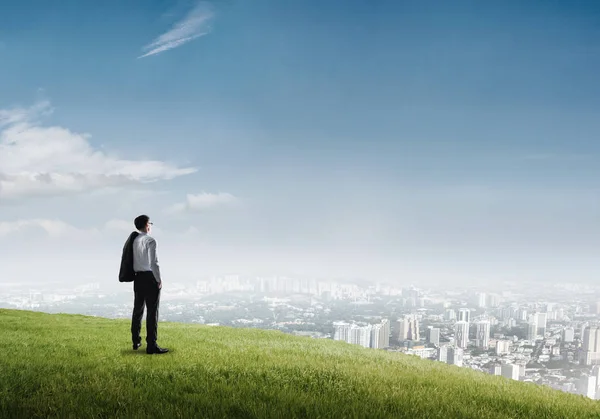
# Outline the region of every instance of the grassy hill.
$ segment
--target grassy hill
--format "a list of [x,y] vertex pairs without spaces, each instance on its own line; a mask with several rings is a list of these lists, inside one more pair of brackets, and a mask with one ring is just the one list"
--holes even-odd
[[400,354],[367,349],[345,343],[290,336],[281,332],[172,323],[159,323],[159,344],[172,350],[166,355],[145,355],[145,345],[137,352],[131,349],[129,322],[77,315],[57,315],[15,310],[0,310],[0,417],[18,417],[97,418],[122,417],[317,418],[407,417],[414,418],[600,418],[600,403],[533,384],[522,383]]

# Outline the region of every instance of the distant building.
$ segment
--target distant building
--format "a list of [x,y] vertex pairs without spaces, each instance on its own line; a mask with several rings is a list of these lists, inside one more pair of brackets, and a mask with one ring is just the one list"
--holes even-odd
[[596,391],[597,377],[594,375],[583,375],[579,380],[577,389],[579,393],[584,396],[592,399],[596,399]]
[[501,374],[503,377],[515,380],[519,380],[520,373],[520,369],[519,365],[513,364],[503,364],[501,367]]
[[570,343],[574,341],[575,332],[573,327],[566,327],[563,331],[563,342],[568,343]]
[[390,342],[391,326],[390,321],[387,319],[383,319],[382,322],[382,330],[379,343],[381,349],[382,348],[386,348],[390,346]]
[[595,326],[591,327],[588,327],[584,330],[581,355],[580,362],[585,365],[593,365],[600,364],[600,329]]
[[511,343],[509,340],[497,340],[496,343],[496,355],[501,356],[505,354],[509,354],[510,353]]
[[455,325],[455,343],[457,347],[464,349],[468,348],[469,336],[469,323],[465,321],[458,321]]
[[476,328],[476,348],[489,349],[489,342],[491,327],[489,321],[482,321],[477,323]]
[[414,315],[408,315],[398,320],[398,342],[409,341],[419,341],[420,337],[419,330],[419,325],[418,318]]
[[490,374],[497,376],[501,376],[502,374],[502,369],[501,365],[493,365],[490,369]]
[[471,315],[470,309],[466,308],[460,308],[459,311],[458,319],[459,321],[463,321],[469,323],[470,321],[470,313]]
[[364,326],[360,326],[343,322],[338,322],[334,323],[334,338],[332,339],[358,345],[368,348],[381,349],[389,346],[389,321],[384,319],[381,324],[370,325]]
[[438,349],[438,355],[437,357],[438,361],[442,362],[447,363],[448,355],[448,347],[446,344]]
[[536,340],[538,333],[537,315],[530,315],[527,330],[527,340],[533,341]]
[[445,320],[450,321],[456,320],[456,311],[452,309],[446,309],[445,316]]
[[426,332],[427,332],[426,340],[427,338],[427,343],[432,344],[436,346],[439,346],[440,336],[440,329],[438,328],[428,327]]
[[352,325],[350,331],[350,342],[348,343],[359,345],[368,348],[371,346],[371,327],[367,326],[359,327],[361,326]]
[[447,363],[451,365],[455,365],[461,367],[463,366],[463,356],[464,352],[462,348],[454,347],[450,346],[448,347],[447,348]]
[[536,318],[537,324],[537,335],[539,335],[543,338],[545,334],[546,331],[548,314],[546,313],[536,313],[537,319]]
[[486,306],[486,294],[484,293],[479,293],[478,296],[478,307],[481,308],[485,308]]

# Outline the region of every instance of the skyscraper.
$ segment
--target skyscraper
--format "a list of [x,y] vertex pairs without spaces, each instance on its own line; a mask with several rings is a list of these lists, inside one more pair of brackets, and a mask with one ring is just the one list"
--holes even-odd
[[408,315],[398,320],[398,342],[407,341],[417,341],[420,339],[419,330],[419,323],[417,317],[414,315]]
[[582,350],[581,354],[580,363],[587,365],[593,365],[600,364],[600,329],[595,326],[590,326],[592,327],[587,327],[584,331],[582,346]]
[[537,334],[541,336],[543,338],[545,334],[547,323],[548,314],[546,313],[536,313],[537,319]]
[[360,326],[343,322],[338,322],[334,323],[334,340],[344,341],[348,343],[360,345],[366,348],[373,348],[377,349],[384,348],[389,346],[389,322],[385,320],[380,324],[370,325],[364,326]]
[[390,321],[387,319],[383,319],[381,323],[381,331],[379,335],[379,340],[378,347],[381,348],[386,348],[390,346],[389,342],[390,340]]
[[447,348],[447,363],[451,365],[455,365],[459,367],[463,367],[463,356],[464,352],[463,349],[456,347],[450,346],[448,347]]
[[491,329],[489,321],[481,321],[477,323],[476,336],[476,347],[484,349],[489,349],[489,341],[490,333]]
[[530,340],[536,340],[537,336],[538,329],[537,320],[537,316],[535,315],[530,315],[529,318],[527,333],[527,339]]
[[469,323],[470,321],[470,309],[466,308],[463,308],[459,309],[459,315],[458,319],[459,321],[463,321]]
[[469,336],[469,323],[465,321],[458,321],[455,325],[455,343],[457,347],[464,349],[468,348]]
[[578,383],[578,390],[579,394],[592,399],[596,399],[596,391],[597,377],[594,375],[582,375]]
[[484,293],[479,293],[478,296],[478,307],[483,308],[487,307],[486,306],[486,294]]
[[519,370],[519,366],[515,364],[503,364],[501,368],[501,373],[503,377],[515,380],[519,380],[519,376],[520,372]]
[[356,325],[352,325],[350,329],[350,343],[359,345],[368,348],[371,346],[371,327],[369,326],[365,327],[361,327]]
[[438,361],[442,362],[447,363],[448,355],[448,348],[449,348],[446,344],[438,349],[438,358],[437,356]]
[[438,328],[428,327],[426,333],[427,331],[427,342],[436,346],[439,346],[440,333],[440,329]]
[[510,349],[511,343],[509,340],[498,340],[496,343],[496,354],[499,356],[510,353]]

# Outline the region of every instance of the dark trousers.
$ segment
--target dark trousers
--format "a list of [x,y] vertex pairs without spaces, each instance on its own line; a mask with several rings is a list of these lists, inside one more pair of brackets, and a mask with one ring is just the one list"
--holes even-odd
[[145,305],[147,307],[146,326],[146,342],[148,347],[156,346],[158,320],[159,312],[160,290],[157,282],[152,272],[138,272],[134,280],[134,304],[131,327],[132,339],[133,343],[141,343],[141,337],[140,335],[144,310]]

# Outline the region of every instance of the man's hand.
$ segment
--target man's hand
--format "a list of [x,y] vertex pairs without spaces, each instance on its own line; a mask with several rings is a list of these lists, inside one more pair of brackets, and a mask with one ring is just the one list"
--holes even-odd
[[160,290],[162,287],[162,279],[159,283],[158,281],[158,289]]

